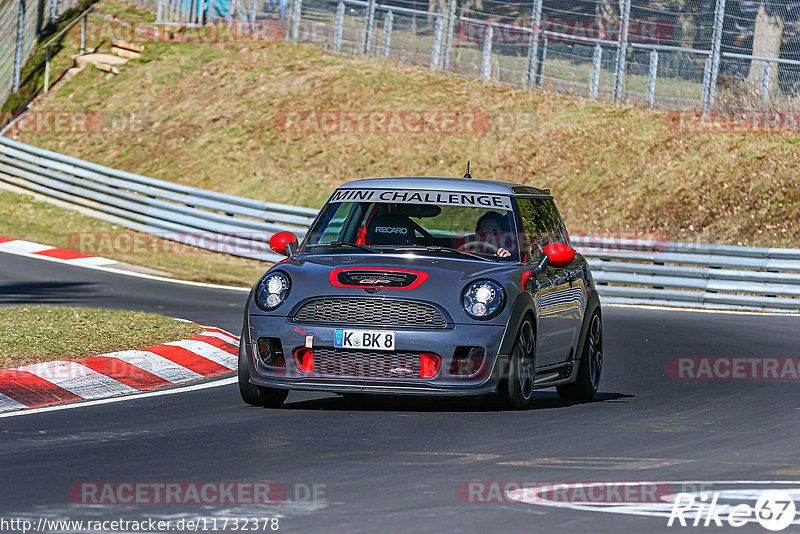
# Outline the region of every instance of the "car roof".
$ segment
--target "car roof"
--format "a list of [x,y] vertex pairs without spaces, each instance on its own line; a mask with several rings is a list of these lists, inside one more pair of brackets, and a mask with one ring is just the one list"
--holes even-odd
[[448,177],[392,177],[388,178],[374,178],[352,181],[342,185],[337,189],[396,189],[429,190],[478,193],[521,195],[533,195],[550,197],[550,191],[522,184],[490,180],[471,179]]

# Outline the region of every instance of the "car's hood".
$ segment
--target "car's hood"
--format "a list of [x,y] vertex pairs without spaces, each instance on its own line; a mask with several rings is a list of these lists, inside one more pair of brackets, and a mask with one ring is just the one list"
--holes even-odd
[[[480,279],[491,279],[505,287],[507,293],[519,287],[523,266],[513,263],[490,262],[457,257],[420,255],[416,253],[350,254],[301,255],[278,264],[271,270],[282,270],[290,276],[291,284],[288,306],[282,306],[286,314],[297,303],[310,297],[343,296],[404,298],[436,302],[454,315],[461,310],[461,292],[470,282]],[[406,270],[422,273],[423,283],[400,289],[381,288],[376,291],[367,287],[347,287],[337,283],[336,273],[341,270],[348,271],[364,270],[377,271]]]

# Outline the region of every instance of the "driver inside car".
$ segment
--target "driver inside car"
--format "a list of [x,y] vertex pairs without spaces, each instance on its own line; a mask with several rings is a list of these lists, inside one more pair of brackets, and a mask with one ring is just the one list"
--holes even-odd
[[476,234],[480,236],[485,243],[492,245],[497,248],[493,255],[500,257],[509,257],[512,253],[501,246],[503,235],[509,231],[506,217],[494,211],[488,211],[479,218],[476,225]]

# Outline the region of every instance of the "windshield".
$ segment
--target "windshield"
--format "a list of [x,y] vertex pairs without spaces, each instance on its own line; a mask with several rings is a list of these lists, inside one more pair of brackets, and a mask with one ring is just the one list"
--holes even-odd
[[[518,261],[519,257],[516,224],[509,196],[441,193],[428,193],[421,195],[405,195],[427,200],[432,198],[445,201],[436,203],[394,202],[330,202],[310,231],[303,250],[326,248],[349,248],[376,251],[420,249],[429,252],[460,254],[486,260]],[[487,205],[476,205],[475,197],[492,197],[492,202]]]

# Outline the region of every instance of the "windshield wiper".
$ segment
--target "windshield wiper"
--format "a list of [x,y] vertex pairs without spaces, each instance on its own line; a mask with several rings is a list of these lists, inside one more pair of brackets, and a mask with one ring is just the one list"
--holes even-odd
[[397,250],[423,250],[436,252],[439,251],[449,252],[458,254],[484,261],[497,261],[495,258],[482,256],[471,252],[450,247],[446,247],[435,245],[407,245],[405,246],[399,246],[394,248]]
[[371,248],[366,246],[348,242],[338,241],[327,243],[319,243],[311,244],[307,245],[307,248],[316,247],[327,247],[334,248],[351,247],[356,248],[360,250],[372,253],[376,253],[377,251]]

